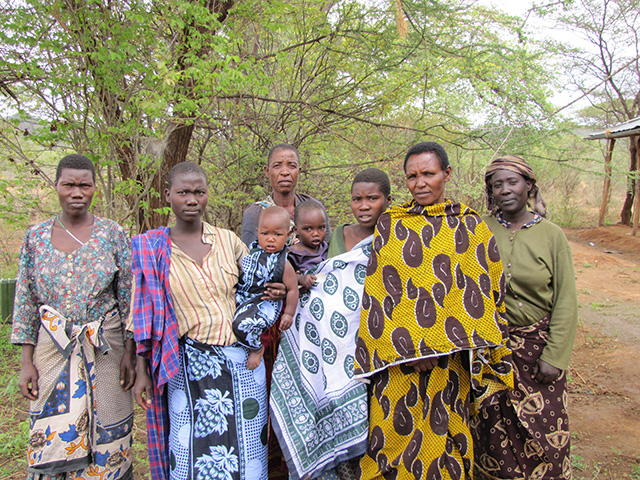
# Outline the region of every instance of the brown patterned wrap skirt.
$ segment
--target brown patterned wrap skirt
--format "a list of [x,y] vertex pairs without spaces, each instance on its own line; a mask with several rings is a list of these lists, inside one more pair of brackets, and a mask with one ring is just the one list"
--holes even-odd
[[512,349],[515,384],[515,389],[500,397],[498,402],[483,409],[471,422],[475,452],[475,478],[494,480],[506,479],[567,480],[571,478],[570,435],[568,426],[566,376],[564,371],[556,381],[548,385],[539,383],[533,377],[533,369],[546,344],[549,330],[549,316],[534,324],[524,327],[511,326],[508,346]]

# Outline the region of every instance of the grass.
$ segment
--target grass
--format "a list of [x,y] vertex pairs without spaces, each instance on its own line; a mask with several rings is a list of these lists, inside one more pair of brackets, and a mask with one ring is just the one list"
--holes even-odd
[[26,470],[26,449],[29,427],[27,402],[20,395],[18,385],[18,379],[20,368],[20,349],[10,344],[9,339],[11,328],[10,324],[0,324],[0,397],[2,401],[0,405],[0,479],[21,478]]
[[[577,470],[583,473],[586,469],[586,463],[584,459],[581,455],[573,454],[573,451],[571,454],[571,460],[572,468],[573,470]],[[573,450],[573,447],[571,447],[571,450]]]
[[144,411],[136,405],[134,411],[134,434],[133,447],[134,469],[134,478],[137,480],[151,480],[151,476],[149,472],[149,458],[146,439],[146,417]]
[[615,303],[611,303],[606,300],[602,302],[593,302],[592,301],[591,306],[594,311],[599,312],[603,309],[606,308],[610,308],[615,306]]

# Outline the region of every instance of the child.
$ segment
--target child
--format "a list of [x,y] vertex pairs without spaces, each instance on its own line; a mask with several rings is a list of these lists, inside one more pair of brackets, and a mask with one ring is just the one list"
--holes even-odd
[[[358,223],[341,227],[331,237],[330,248],[335,250],[335,258],[323,262],[315,268],[319,283],[307,293],[299,303],[294,326],[282,335],[288,340],[281,343],[278,357],[275,363],[271,387],[271,418],[283,450],[289,452],[287,463],[290,469],[290,478],[308,478],[317,472],[323,472],[317,479],[358,478],[357,469],[360,455],[367,450],[368,415],[353,414],[362,405],[367,413],[367,386],[353,380],[353,360],[356,350],[354,334],[360,328],[361,304],[364,290],[363,277],[372,247],[374,230],[378,219],[391,202],[389,178],[382,170],[368,169],[356,175],[351,188],[351,208]],[[308,358],[320,358],[316,368],[308,369]],[[313,438],[318,448],[309,449],[306,438]],[[335,418],[348,418],[347,422],[336,424]],[[328,424],[334,427],[328,433],[323,427]]]
[[328,253],[329,258],[349,251],[362,240],[373,234],[379,217],[387,208],[391,201],[390,193],[391,189],[389,179],[386,173],[376,168],[368,168],[358,173],[354,178],[351,189],[351,208],[357,223],[353,225],[340,225],[335,231],[330,243]]
[[298,288],[296,274],[292,267],[287,261],[287,253],[285,244],[290,232],[290,216],[284,208],[276,206],[264,208],[259,217],[258,224],[258,240],[251,245],[250,253],[241,260],[242,273],[236,294],[237,307],[233,323],[233,330],[239,342],[251,350],[247,362],[247,369],[256,369],[261,362],[264,351],[260,338],[261,333],[271,327],[277,319],[282,307],[282,301],[275,301],[264,297],[265,283],[270,282],[283,282],[287,288],[285,308],[280,321],[280,330],[287,330],[292,324],[298,298]]
[[328,244],[324,241],[327,228],[326,219],[323,207],[318,203],[312,200],[301,202],[295,209],[294,216],[295,230],[300,241],[289,247],[289,260],[298,274],[298,284],[307,290],[316,282],[316,275],[303,274],[327,258]]

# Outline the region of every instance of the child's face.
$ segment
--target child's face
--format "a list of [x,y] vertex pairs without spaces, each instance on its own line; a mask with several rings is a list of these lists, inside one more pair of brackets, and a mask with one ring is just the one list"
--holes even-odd
[[315,249],[324,241],[326,232],[326,219],[323,210],[319,208],[314,208],[314,209],[300,211],[296,220],[296,231],[301,242],[304,245]]
[[384,196],[377,183],[361,182],[363,183],[355,183],[352,188],[351,195],[351,209],[359,225],[368,228],[374,228],[381,214],[385,211],[389,204],[390,198]]
[[265,214],[261,219],[258,228],[258,240],[259,244],[263,250],[269,253],[274,253],[280,251],[284,248],[290,232],[290,224],[288,219],[284,219],[279,215],[273,215]]

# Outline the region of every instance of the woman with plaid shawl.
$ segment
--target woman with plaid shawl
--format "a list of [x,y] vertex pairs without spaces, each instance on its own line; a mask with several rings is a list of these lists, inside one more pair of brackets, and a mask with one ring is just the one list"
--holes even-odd
[[138,344],[137,380],[134,389],[136,400],[147,412],[148,442],[151,472],[153,480],[176,479],[266,479],[267,457],[266,439],[267,425],[267,402],[265,369],[263,362],[254,371],[247,368],[248,349],[237,343],[232,327],[236,304],[235,295],[241,260],[248,249],[233,232],[214,227],[201,220],[208,199],[206,175],[198,165],[185,162],[175,166],[170,172],[166,197],[176,218],[174,226],[150,231],[133,239],[133,270],[135,278],[133,317],[134,334]]

